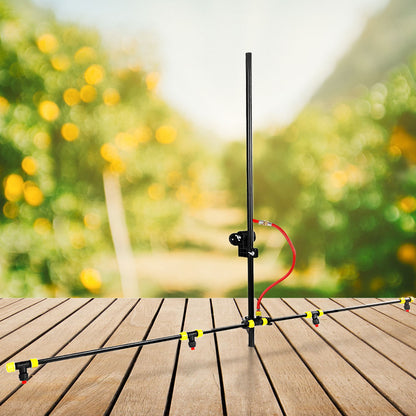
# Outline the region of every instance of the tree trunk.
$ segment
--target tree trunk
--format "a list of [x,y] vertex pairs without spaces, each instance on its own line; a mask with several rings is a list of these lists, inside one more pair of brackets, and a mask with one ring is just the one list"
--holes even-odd
[[103,179],[107,211],[110,229],[120,274],[122,291],[124,297],[139,297],[138,279],[135,261],[130,243],[128,231],[126,223],[125,214],[122,198],[119,176],[109,171],[103,171]]

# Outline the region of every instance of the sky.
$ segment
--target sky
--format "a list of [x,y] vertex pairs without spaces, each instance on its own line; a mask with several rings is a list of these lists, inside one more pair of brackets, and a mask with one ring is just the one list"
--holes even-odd
[[253,68],[253,130],[287,125],[309,100],[363,29],[367,19],[387,5],[388,0],[154,0],[32,0],[36,4],[53,10],[58,20],[95,28],[102,34],[104,42],[113,49],[128,49],[134,51],[145,70],[160,72],[158,94],[199,128],[224,140],[235,139],[245,135],[245,52],[252,52]]

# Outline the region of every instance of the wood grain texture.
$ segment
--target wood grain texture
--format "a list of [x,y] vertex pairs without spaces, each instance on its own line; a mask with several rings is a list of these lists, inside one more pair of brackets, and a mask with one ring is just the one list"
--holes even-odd
[[[374,308],[362,309],[355,310],[353,313],[366,320],[384,332],[392,336],[414,349],[416,349],[416,331],[401,321],[400,318],[394,319],[385,313],[388,309],[390,305],[385,305],[378,308],[383,308],[381,311]],[[356,305],[360,305],[363,303],[353,299],[339,299],[333,299],[342,306],[347,305],[351,306]],[[414,318],[406,312],[395,309],[392,311],[398,313],[404,318]],[[367,303],[373,303],[369,299]]]
[[[183,415],[184,411],[184,404],[186,404],[186,412],[190,414],[207,415],[221,415],[223,411],[221,403],[221,392],[215,345],[214,339],[213,335],[207,335],[196,339],[197,345],[194,351],[190,350],[187,341],[181,342],[180,354],[178,364],[170,409],[170,415]],[[198,329],[204,330],[212,328],[212,323],[211,308],[209,299],[191,299],[188,301],[184,331],[192,331]]]
[[[112,410],[111,415],[163,415],[166,405],[172,376],[176,361],[176,352],[179,341],[175,340],[143,347],[126,382],[120,395]],[[184,314],[185,301],[181,299],[165,299],[148,337],[149,339],[178,334],[180,331]]]
[[[20,324],[18,328],[0,340],[0,361],[2,364],[5,360],[9,360],[12,354],[16,351],[16,347],[23,348],[31,343],[48,330],[59,322],[67,317],[89,300],[85,299],[75,299],[71,302],[60,299],[48,299],[16,315],[16,321]],[[34,313],[34,317],[29,319],[26,325],[22,320],[22,313],[27,320],[27,314],[30,310]]]
[[[378,352],[389,359],[404,370],[412,374],[416,374],[416,351],[395,338],[385,333],[370,323],[353,313],[345,313],[335,313],[330,315],[331,318],[355,335],[362,341],[368,344]],[[320,298],[318,299],[310,299],[310,301],[316,308],[318,304],[323,309],[334,309],[341,305],[332,300]],[[394,306],[391,305],[385,305],[387,312]],[[341,301],[341,303],[349,303],[347,302]],[[402,311],[403,315],[406,312]]]
[[[286,415],[302,416],[319,415],[340,415],[339,411],[305,364],[286,339],[276,325],[260,327],[256,331],[256,346],[263,362],[269,374]],[[247,303],[245,299],[238,299],[237,303],[242,311]],[[264,310],[262,312],[263,316],[267,316]],[[298,399],[302,396],[302,400]]]
[[[96,299],[93,301],[86,299],[86,303],[80,307],[78,303],[71,300],[73,307],[79,307],[73,314],[59,324],[53,327],[45,334],[31,343],[25,348],[12,356],[8,361],[21,361],[33,358],[38,359],[57,355],[61,349],[99,314],[102,310],[110,305],[112,301],[111,299]],[[0,402],[21,384],[15,374],[7,374],[7,377],[0,377]],[[33,369],[30,373],[32,377],[39,369]],[[20,348],[20,343],[13,346],[16,350]],[[53,320],[49,323],[53,324]]]
[[33,299],[29,298],[25,299],[21,299],[17,302],[12,302],[10,303],[0,310],[0,321],[2,321],[6,319],[11,316],[16,314],[31,306],[41,302],[45,300],[46,299],[38,298],[36,299],[32,298]]
[[[223,378],[227,415],[247,415],[251,414],[282,415],[280,407],[254,348],[248,348],[248,336],[246,331],[242,329],[237,329],[230,331],[217,333],[220,361]],[[216,327],[231,325],[241,322],[241,317],[235,304],[232,299],[212,299]]]
[[[393,406],[347,362],[329,345],[325,342],[312,324],[303,319],[277,322],[279,327],[304,361],[308,363],[309,368],[325,388],[334,403],[345,413],[349,415],[397,415],[401,413]],[[289,315],[293,315],[294,311],[278,299],[266,299],[263,303],[267,311],[274,317]],[[325,321],[329,319],[326,315],[320,318],[323,326]],[[302,313],[312,308],[304,308],[301,312]]]
[[[406,414],[411,414],[416,408],[416,380],[412,377],[400,369],[387,358],[380,354],[367,344],[358,340],[356,335],[348,331],[333,320],[331,315],[325,315],[326,320],[322,318],[322,323],[317,330],[327,343],[345,359],[351,365],[373,386],[399,410]],[[303,299],[287,299],[287,303],[298,313],[314,309],[314,305]],[[383,404],[380,408],[373,407],[373,412],[380,410],[379,414],[385,408]],[[319,305],[319,309],[325,309],[324,305]],[[342,313],[348,315],[352,313],[347,311]],[[400,384],[394,382],[400,379]]]
[[[18,302],[23,300],[25,298],[1,298],[0,301],[0,309],[2,309],[11,305],[14,303]],[[38,300],[40,300],[39,298]]]
[[[394,304],[400,306],[400,308],[394,308],[393,305],[384,305],[373,308],[374,310],[379,312],[384,315],[389,317],[403,324],[408,326],[416,331],[416,322],[414,318],[410,312],[405,312],[403,304]],[[360,298],[355,300],[362,304],[367,304],[377,302],[377,300],[373,298]],[[413,302],[410,305],[411,308],[416,306]]]
[[4,310],[0,312],[1,323],[0,328],[0,338],[8,334],[18,328],[26,324],[59,304],[64,302],[66,299],[25,299],[17,304],[13,304]]
[[[414,346],[416,314],[403,312],[402,305],[397,304],[321,316],[319,329],[314,327],[310,319],[296,319],[256,328],[256,348],[248,348],[248,333],[242,328],[217,333],[217,343],[212,333],[197,339],[196,351],[190,351],[186,341],[172,340],[162,343],[52,363],[29,370],[30,380],[24,387],[18,382],[18,373],[8,374],[3,370],[0,380],[0,415],[68,415],[85,416],[143,415],[274,415],[297,416],[322,415],[414,415],[416,407],[416,350]],[[218,327],[238,324],[247,311],[247,299],[12,299],[0,299],[0,334],[0,363],[47,357],[136,341],[179,334],[180,330],[211,329],[213,324]],[[373,303],[375,299],[263,299],[263,315],[277,317],[312,310]]]
[[[411,315],[416,315],[416,301],[410,303],[410,308],[409,312],[405,312],[408,313]],[[396,308],[397,309],[403,310],[403,304],[394,304],[390,306],[392,306]],[[392,298],[378,298],[377,301],[386,301],[393,300]]]
[[[96,356],[54,409],[51,415],[69,415],[74,414],[78,416],[85,415],[103,415],[111,403],[138,348],[130,348]],[[110,346],[139,341],[143,338],[161,302],[161,299],[146,299],[139,302],[123,321],[105,345]]]
[[[46,364],[33,376],[30,382],[18,389],[12,396],[13,400],[8,400],[2,405],[1,409],[4,414],[41,415],[47,413],[55,404],[60,398],[89,361],[91,357],[82,357],[75,359]],[[124,318],[136,301],[132,300],[127,302],[116,300],[94,320],[75,338],[61,351],[61,355],[79,351],[93,349],[102,346],[106,339]]]

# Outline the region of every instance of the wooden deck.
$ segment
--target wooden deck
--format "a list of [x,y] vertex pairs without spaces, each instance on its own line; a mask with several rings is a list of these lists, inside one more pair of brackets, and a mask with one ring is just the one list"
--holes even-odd
[[[164,415],[318,415],[416,415],[416,305],[412,304],[410,313],[397,304],[322,316],[319,328],[315,328],[309,318],[280,322],[276,325],[256,328],[256,348],[247,347],[247,331],[240,329],[206,335],[198,339],[195,351],[191,351],[186,342],[173,341],[48,364],[29,370],[30,378],[26,385],[20,385],[17,373],[8,374],[2,365],[0,380],[0,415]],[[0,364],[34,358],[43,358],[89,349],[176,334],[180,332],[237,324],[246,313],[247,301],[242,299],[0,299]],[[272,317],[291,315],[317,309],[328,309],[378,301],[373,299],[264,299],[263,306]]]

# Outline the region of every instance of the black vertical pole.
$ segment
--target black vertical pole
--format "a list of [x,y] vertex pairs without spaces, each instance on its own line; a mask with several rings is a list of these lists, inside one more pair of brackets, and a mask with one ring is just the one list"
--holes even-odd
[[[253,170],[252,147],[252,58],[252,54],[248,51],[245,56],[246,56],[246,162],[247,184],[247,216],[248,238],[248,294],[248,319],[250,320],[254,319],[254,258],[252,254],[253,252],[254,237],[253,230],[253,208],[254,204],[253,189]],[[254,347],[254,328],[248,329],[249,338],[248,347]]]

